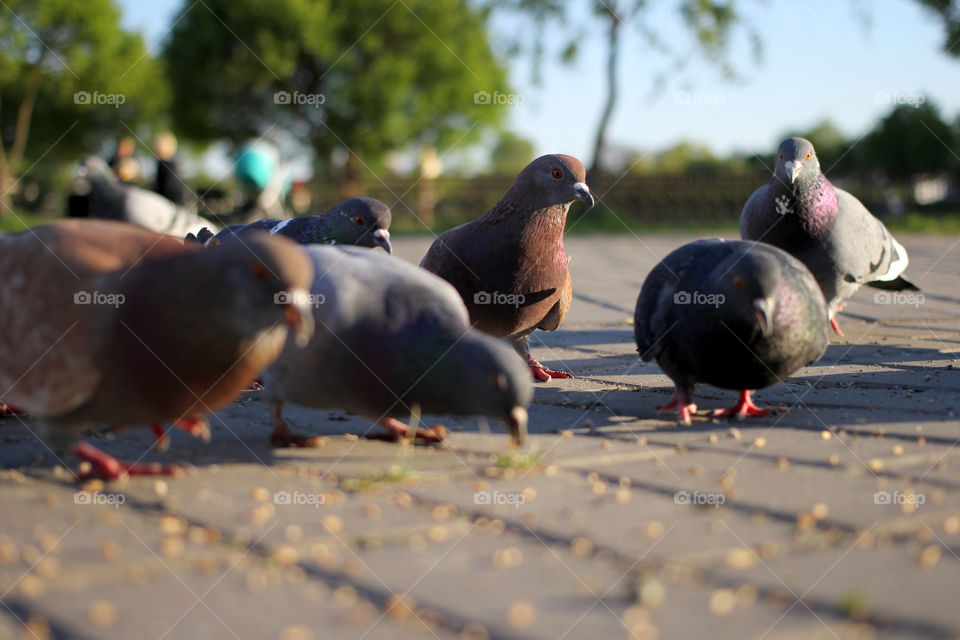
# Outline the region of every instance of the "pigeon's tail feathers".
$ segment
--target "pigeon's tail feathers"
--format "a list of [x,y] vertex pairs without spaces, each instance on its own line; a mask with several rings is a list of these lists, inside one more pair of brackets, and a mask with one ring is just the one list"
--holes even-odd
[[877,280],[866,283],[867,286],[877,289],[891,291],[920,291],[919,287],[901,276],[898,276],[891,280]]

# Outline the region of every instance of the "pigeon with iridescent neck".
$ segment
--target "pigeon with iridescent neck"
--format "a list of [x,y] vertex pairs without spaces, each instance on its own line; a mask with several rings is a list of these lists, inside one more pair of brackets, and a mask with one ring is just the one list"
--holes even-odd
[[529,335],[537,329],[553,332],[560,326],[572,301],[572,285],[563,240],[564,227],[570,206],[577,199],[593,205],[593,197],[585,181],[586,171],[578,159],[566,155],[545,155],[531,162],[519,175],[502,199],[482,217],[438,235],[420,265],[445,279],[455,287],[467,306],[472,324],[482,331],[508,340],[526,361],[534,377],[539,381],[572,377],[568,372],[551,370],[537,361],[530,352]]
[[905,249],[856,197],[841,189],[834,187],[823,174],[813,145],[805,139],[792,136],[779,145],[776,168],[768,184],[756,190],[744,206],[740,221],[741,237],[746,240],[760,241],[777,246],[801,260],[811,271],[822,289],[828,305],[830,325],[836,334],[843,336],[835,317],[844,302],[862,285],[889,291],[920,290],[902,276],[910,260]]

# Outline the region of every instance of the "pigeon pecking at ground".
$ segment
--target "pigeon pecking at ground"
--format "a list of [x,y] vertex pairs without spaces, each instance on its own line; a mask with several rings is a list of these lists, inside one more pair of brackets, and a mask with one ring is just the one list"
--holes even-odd
[[182,238],[189,233],[196,233],[206,226],[217,230],[216,225],[192,211],[176,204],[155,192],[119,182],[101,157],[91,156],[84,160],[77,175],[89,185],[89,217],[101,219],[125,221],[153,231]]
[[[272,406],[274,429],[271,442],[278,446],[313,446],[316,439],[291,434],[282,416],[283,403],[290,402],[309,407],[343,409],[372,419],[396,437],[406,436],[411,429],[396,417],[421,413],[486,416],[505,421],[515,442],[522,443],[526,435],[527,409],[534,391],[523,361],[505,344],[470,327],[466,309],[454,289],[440,278],[402,260],[364,249],[313,245],[304,248],[312,260],[316,275],[311,292],[316,329],[313,339],[303,350],[289,343],[279,358],[263,373],[264,400]],[[446,429],[440,426],[419,430],[412,436],[434,442],[442,440]]]
[[782,381],[801,367],[820,359],[828,344],[827,313],[824,296],[808,269],[798,260],[778,248],[761,243],[704,239],[682,246],[668,255],[647,276],[638,298],[635,315],[635,336],[642,361],[655,359],[677,388],[672,401],[660,410],[678,410],[681,421],[689,425],[691,413],[697,410],[690,397],[697,382],[740,391],[740,399],[735,407],[713,411],[716,416],[742,417],[764,415],[770,410],[757,408],[749,393]]
[[[100,425],[117,428],[132,425],[151,425],[161,444],[167,438],[159,423],[168,421],[195,434],[209,430],[202,415],[229,403],[281,352],[291,326],[302,345],[312,335],[311,309],[289,302],[304,297],[312,279],[312,265],[294,243],[281,238],[251,237],[247,243],[204,251],[171,238],[115,221],[72,220],[0,237],[0,269],[6,283],[0,291],[0,400],[42,420],[42,430],[54,452],[63,452],[85,427]],[[83,442],[74,453],[92,464],[95,474],[114,480],[123,475],[170,473],[176,469],[121,462]]]
[[862,203],[849,193],[833,186],[823,174],[813,145],[805,139],[792,136],[779,145],[777,164],[769,183],[755,191],[744,206],[740,221],[741,237],[746,240],[762,241],[779,247],[802,261],[810,270],[821,287],[828,304],[829,323],[836,334],[843,336],[834,314],[842,309],[842,303],[862,285],[890,291],[920,290],[902,276],[909,262],[906,250],[866,208]]
[[265,218],[248,224],[230,226],[215,234],[206,229],[187,239],[206,244],[212,237],[215,243],[234,237],[243,237],[256,231],[264,231],[285,236],[301,244],[333,244],[372,247],[381,247],[388,253],[392,252],[389,229],[391,221],[391,210],[382,202],[372,198],[361,197],[348,199],[321,216],[305,216],[284,220]]
[[579,199],[593,205],[593,197],[585,181],[585,170],[577,159],[564,155],[547,155],[536,159],[523,170],[501,200],[481,218],[442,233],[434,242],[420,265],[453,284],[466,304],[472,323],[479,329],[494,336],[506,338],[525,359],[536,380],[546,381],[553,377],[572,377],[569,373],[550,370],[538,362],[529,351],[529,335],[536,329],[554,331],[562,324],[572,298],[572,287],[563,240],[564,227],[571,202]]

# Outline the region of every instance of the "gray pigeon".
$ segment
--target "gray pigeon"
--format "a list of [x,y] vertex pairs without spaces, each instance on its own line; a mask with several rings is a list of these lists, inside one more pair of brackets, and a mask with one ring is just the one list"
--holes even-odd
[[834,314],[842,309],[842,301],[848,298],[863,284],[880,289],[896,291],[920,289],[902,276],[909,262],[906,250],[870,212],[851,194],[833,186],[823,174],[813,145],[805,139],[792,136],[779,145],[777,164],[769,183],[755,191],[744,206],[739,223],[742,239],[761,241],[777,246],[801,260],[815,276],[827,300],[830,325],[837,334],[843,336]]
[[[64,451],[82,429],[91,426],[151,425],[160,440],[166,435],[158,423],[170,422],[193,433],[207,430],[202,415],[229,403],[282,351],[290,326],[303,345],[312,333],[312,310],[295,302],[305,297],[313,275],[311,264],[294,243],[282,238],[253,237],[246,243],[203,251],[171,238],[116,221],[72,220],[0,237],[0,269],[5,281],[0,293],[0,401],[41,419],[53,449]],[[112,480],[124,474],[168,473],[172,470],[120,462],[82,442],[74,453],[92,464],[96,473]]]
[[714,410],[714,415],[741,418],[769,413],[753,404],[750,391],[783,381],[800,367],[816,361],[823,355],[828,342],[825,298],[810,272],[801,262],[780,249],[761,243],[704,239],[680,247],[668,255],[648,275],[639,294],[635,315],[635,337],[642,360],[654,359],[677,386],[672,401],[660,410],[678,410],[681,421],[689,425],[691,412],[697,411],[690,398],[695,384],[702,383],[740,391],[740,399],[733,408]]
[[285,236],[301,244],[333,244],[372,247],[381,247],[388,253],[392,252],[389,229],[391,221],[391,210],[382,202],[372,198],[361,197],[348,199],[321,216],[305,216],[284,220],[266,218],[247,224],[227,227],[215,235],[206,230],[200,230],[195,240],[205,245],[212,237],[216,243],[235,237],[244,237],[249,233],[264,231]]
[[[415,405],[424,413],[489,416],[506,422],[515,441],[521,443],[526,435],[527,407],[532,398],[532,384],[523,362],[506,345],[470,327],[467,312],[456,291],[443,280],[402,260],[364,249],[311,245],[304,248],[312,259],[316,275],[311,292],[316,331],[309,345],[302,350],[289,343],[277,361],[263,373],[264,399],[273,406],[274,431],[270,441],[279,446],[311,446],[311,439],[290,434],[282,416],[282,406],[286,401],[309,407],[343,409],[372,419],[398,437],[407,433],[409,427],[395,418],[410,414]],[[444,430],[439,427],[417,433],[429,440],[442,440]]]
[[568,372],[550,370],[535,359],[529,350],[529,335],[536,329],[554,331],[560,326],[568,310],[572,297],[572,285],[563,240],[564,228],[569,207],[574,200],[583,200],[592,206],[594,201],[585,180],[585,169],[577,159],[566,155],[547,155],[536,159],[523,170],[501,200],[481,218],[441,233],[422,260],[421,266],[452,283],[466,303],[473,326],[493,336],[507,338],[526,361],[534,377],[540,381],[572,377]]
[[152,231],[182,238],[189,233],[196,233],[206,226],[218,229],[212,222],[154,192],[118,181],[102,158],[91,156],[84,160],[77,176],[89,184],[90,217],[101,219],[125,221]]

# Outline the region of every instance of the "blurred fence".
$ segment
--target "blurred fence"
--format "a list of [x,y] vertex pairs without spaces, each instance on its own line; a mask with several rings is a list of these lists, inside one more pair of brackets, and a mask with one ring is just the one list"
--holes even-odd
[[[769,173],[726,175],[707,174],[600,176],[590,184],[598,206],[577,223],[579,228],[624,228],[619,219],[631,226],[657,225],[684,226],[736,224],[744,203],[754,190],[769,181]],[[433,181],[409,179],[372,180],[364,185],[363,194],[382,200],[392,208],[394,215],[393,227],[400,231],[421,231],[426,228],[445,229],[479,217],[496,203],[511,184],[514,176],[491,176],[472,178],[440,178]],[[880,214],[884,209],[884,194],[880,188],[864,182],[838,181],[838,185],[851,190],[870,208]],[[327,185],[313,190],[311,212],[324,212],[344,199],[337,188]]]

